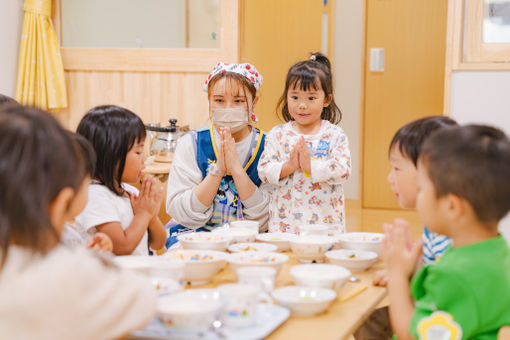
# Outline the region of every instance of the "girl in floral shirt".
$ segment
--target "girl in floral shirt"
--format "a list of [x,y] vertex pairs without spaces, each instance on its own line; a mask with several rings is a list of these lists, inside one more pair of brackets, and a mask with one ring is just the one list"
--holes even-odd
[[344,198],[342,184],[349,178],[351,163],[347,137],[342,129],[336,125],[341,119],[341,112],[333,99],[333,85],[329,59],[322,54],[314,53],[309,60],[299,62],[292,66],[287,75],[285,90],[279,102],[282,117],[287,123],[274,127],[266,137],[265,147],[258,166],[259,177],[262,181],[273,185],[269,207],[269,231],[291,232],[296,234],[298,226],[309,224],[327,224],[332,230],[345,231]]

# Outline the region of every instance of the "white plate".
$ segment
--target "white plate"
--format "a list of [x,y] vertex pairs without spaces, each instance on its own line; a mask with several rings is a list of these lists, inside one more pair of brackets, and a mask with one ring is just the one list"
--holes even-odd
[[179,339],[188,340],[192,339],[217,340],[240,340],[238,339],[249,340],[262,339],[268,336],[289,317],[290,313],[288,309],[281,306],[269,304],[263,304],[261,303],[257,305],[257,318],[254,324],[248,327],[233,329],[225,327],[220,328],[221,336],[213,331],[208,331],[203,333],[189,332],[177,332],[159,322],[156,318],[147,326],[143,330],[135,331],[130,335],[129,339]]

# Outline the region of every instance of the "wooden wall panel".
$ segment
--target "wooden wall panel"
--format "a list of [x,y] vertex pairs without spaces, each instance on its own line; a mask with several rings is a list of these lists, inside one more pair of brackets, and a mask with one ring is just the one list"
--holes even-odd
[[145,123],[160,122],[166,125],[169,118],[177,118],[180,125],[189,124],[192,129],[208,124],[208,109],[207,94],[201,89],[208,73],[115,72],[85,71],[66,71],[66,81],[68,86],[69,108],[59,112],[57,116],[65,127],[74,130],[85,113],[91,108],[97,105],[112,104],[123,106],[138,114]]

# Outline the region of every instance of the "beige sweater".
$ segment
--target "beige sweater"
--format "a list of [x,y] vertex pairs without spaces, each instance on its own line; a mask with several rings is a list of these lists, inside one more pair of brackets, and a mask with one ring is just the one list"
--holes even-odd
[[149,279],[105,264],[88,250],[79,248],[74,250],[70,250],[62,246],[57,247],[45,256],[33,255],[25,248],[10,246],[6,264],[0,271],[0,338],[5,339],[50,339],[54,340],[63,339],[110,339],[117,338],[145,325],[154,317],[156,302],[155,292]]

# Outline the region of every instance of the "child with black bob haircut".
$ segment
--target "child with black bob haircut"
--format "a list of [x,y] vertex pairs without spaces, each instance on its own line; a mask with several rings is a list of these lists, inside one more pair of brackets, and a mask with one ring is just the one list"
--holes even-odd
[[59,244],[60,238],[65,221],[72,220],[82,202],[87,200],[87,190],[81,186],[86,176],[83,158],[79,148],[70,136],[49,113],[17,105],[0,108],[0,317],[1,339],[109,339],[118,338],[148,323],[155,314],[156,298],[151,281],[144,277],[107,265],[86,248],[69,249]]
[[77,133],[85,137],[92,145],[97,155],[97,160],[92,184],[88,187],[89,199],[83,212],[77,216],[76,221],[86,232],[99,231],[108,235],[113,243],[113,253],[117,255],[149,255],[149,246],[156,251],[165,245],[166,233],[158,216],[163,189],[152,176],[146,176],[143,180],[139,191],[130,184],[139,183],[146,158],[144,152],[144,143],[146,135],[145,127],[139,116],[127,109],[113,105],[102,105],[89,110],[79,123]]
[[502,131],[492,127],[479,125],[470,125],[438,130],[426,140],[418,160],[418,192],[416,205],[419,216],[431,231],[450,237],[453,243],[435,265],[423,267],[413,278],[409,287],[409,280],[421,251],[421,242],[408,245],[409,231],[405,224],[385,225],[386,237],[383,243],[383,254],[389,274],[390,319],[398,339],[429,338],[465,339],[470,338],[496,339],[499,328],[510,323],[510,251],[506,242],[498,232],[498,223],[510,210],[510,140]]

